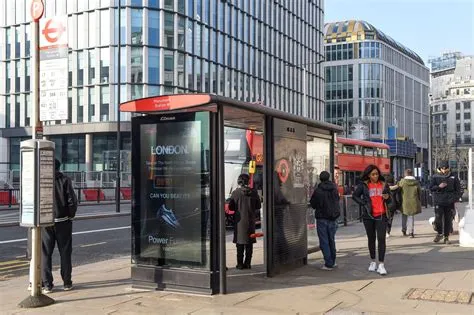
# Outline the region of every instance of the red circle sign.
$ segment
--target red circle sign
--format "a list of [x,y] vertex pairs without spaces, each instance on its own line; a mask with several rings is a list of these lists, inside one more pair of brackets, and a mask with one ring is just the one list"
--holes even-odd
[[44,4],[42,0],[32,0],[30,8],[30,12],[32,17],[35,22],[38,22],[41,17],[43,16],[44,10]]
[[59,40],[62,35],[66,30],[67,29],[63,26],[61,22],[53,19],[51,19],[46,22],[44,29],[43,28],[42,33],[45,37],[47,41],[51,43],[55,43]]

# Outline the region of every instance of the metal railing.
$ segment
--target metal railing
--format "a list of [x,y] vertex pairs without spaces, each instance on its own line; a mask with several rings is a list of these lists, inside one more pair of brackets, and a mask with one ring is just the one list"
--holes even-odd
[[[115,203],[115,195],[116,191],[115,187],[75,187],[75,191],[78,199],[78,203],[83,205],[87,204],[102,203]],[[6,188],[4,189],[0,188],[0,208],[4,207],[8,208],[15,207],[19,206],[20,200],[20,188]],[[124,201],[131,200],[131,187],[121,187],[120,192],[120,200]]]

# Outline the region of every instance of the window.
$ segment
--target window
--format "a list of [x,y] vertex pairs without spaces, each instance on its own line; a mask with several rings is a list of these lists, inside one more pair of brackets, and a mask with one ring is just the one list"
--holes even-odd
[[470,119],[470,115],[471,117],[470,112],[465,112],[464,115],[464,119],[466,120]]
[[100,83],[108,83],[109,81],[109,77],[110,57],[110,49],[108,48],[101,48],[100,51]]
[[368,156],[374,156],[374,150],[375,149],[371,148],[364,147],[363,150],[363,155]]
[[459,132],[461,131],[461,125],[460,124],[456,124],[456,131]]
[[148,59],[149,57],[148,64],[149,68],[148,69],[148,83],[151,84],[159,84],[159,49],[155,49],[151,48],[147,51],[149,52]]
[[165,38],[164,46],[170,48],[174,48],[174,16],[172,13],[166,12],[164,14],[165,23],[164,24],[164,40]]
[[464,108],[465,109],[470,109],[471,107],[471,102],[469,101],[465,102],[463,102]]
[[132,9],[131,12],[131,43],[134,44],[142,44],[142,37],[143,33],[142,24],[142,10],[140,9]]
[[470,123],[465,123],[464,126],[464,131],[470,131],[471,129]]
[[456,103],[456,110],[460,110],[461,104],[462,103]]
[[344,145],[342,149],[343,149],[343,153],[352,154],[356,153],[355,152],[355,150],[354,146],[350,146]]
[[132,47],[131,50],[131,82],[134,83],[142,83],[143,81],[143,55],[142,48],[140,47]]
[[151,10],[149,10],[149,16],[148,14],[149,22],[149,27],[148,31],[149,37],[148,41],[149,45],[159,46],[159,11]]
[[446,111],[447,105],[446,104],[442,104],[442,111]]
[[456,113],[456,120],[460,120],[460,113]]

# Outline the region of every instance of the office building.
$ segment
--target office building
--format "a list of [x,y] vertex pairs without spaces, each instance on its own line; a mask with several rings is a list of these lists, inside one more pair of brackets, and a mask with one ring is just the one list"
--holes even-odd
[[[45,0],[45,19],[66,14],[69,51],[68,98],[68,120],[45,122],[44,135],[56,143],[56,155],[63,161],[65,171],[101,171],[115,168],[114,163],[108,163],[107,154],[116,150],[116,128],[119,84],[121,102],[133,99],[164,94],[201,92],[212,93],[250,102],[256,102],[284,111],[317,119],[323,118],[323,81],[320,62],[323,58],[323,0],[278,2],[271,0],[254,1],[250,0],[121,0],[120,21],[118,11],[119,0],[91,0],[87,1]],[[7,0],[0,3],[0,168],[19,169],[19,142],[31,136],[32,101],[31,96],[31,20],[27,0]],[[131,146],[129,116],[122,113],[122,148],[129,151]],[[118,58],[119,40],[120,44],[120,63]],[[302,109],[305,103],[307,107],[307,113]]]
[[474,115],[473,109],[474,105],[474,60],[473,56],[464,56],[459,52],[443,53],[442,56],[435,58],[429,60],[431,67],[431,92],[432,132],[432,147],[434,167],[436,168],[441,160],[449,160],[453,169],[459,171],[461,177],[467,180],[467,151],[470,147],[474,147],[474,119],[471,119]]
[[422,167],[423,155],[427,161],[428,135],[428,114],[429,70],[417,54],[365,21],[350,20],[325,24],[324,31],[325,61],[325,117],[326,121],[344,126],[346,137],[359,138],[385,142],[391,146],[392,169],[396,176],[401,175],[405,167]]

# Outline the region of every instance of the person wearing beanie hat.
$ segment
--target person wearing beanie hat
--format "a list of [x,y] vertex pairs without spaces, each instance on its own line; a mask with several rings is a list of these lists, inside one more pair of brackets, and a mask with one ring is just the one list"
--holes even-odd
[[453,212],[455,208],[455,203],[462,195],[462,189],[458,177],[452,174],[451,174],[448,161],[442,161],[438,166],[440,171],[432,177],[430,188],[434,198],[435,214],[435,223],[437,234],[433,240],[436,244],[444,238],[444,244],[450,244],[449,235],[452,230]]
[[330,174],[326,171],[322,171],[319,176],[321,182],[314,191],[310,200],[311,207],[315,210],[315,215],[317,226],[317,231],[321,250],[323,254],[324,260],[323,270],[333,270],[333,268],[337,266],[336,261],[336,256],[335,235],[337,228],[337,219],[340,215],[339,194],[336,185],[330,181]]

